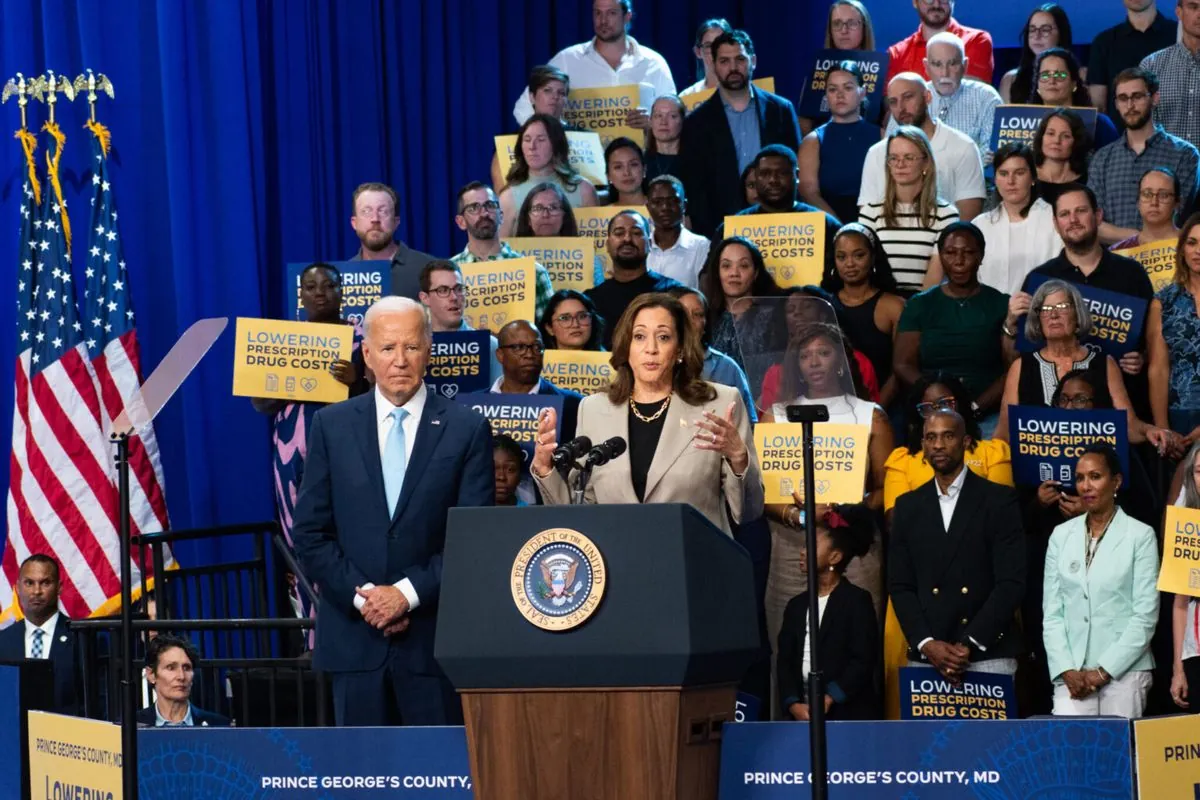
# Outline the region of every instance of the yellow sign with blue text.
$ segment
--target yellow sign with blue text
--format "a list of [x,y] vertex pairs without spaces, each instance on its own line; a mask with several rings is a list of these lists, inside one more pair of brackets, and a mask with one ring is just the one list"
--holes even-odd
[[464,317],[468,325],[479,330],[490,330],[495,334],[507,323],[516,320],[534,321],[536,285],[535,259],[530,257],[469,263],[460,265],[466,291]]
[[[608,227],[613,217],[623,211],[631,210],[640,213],[649,222],[649,212],[645,206],[599,206],[574,209],[579,235],[591,240],[602,264],[602,268],[605,278],[611,277],[611,261],[608,256],[606,245],[608,234]],[[647,240],[647,250],[651,244]]]
[[563,115],[563,120],[585,130],[597,133],[604,147],[615,138],[627,137],[641,145],[644,139],[643,132],[626,124],[627,113],[639,107],[640,93],[639,85],[623,85],[613,87],[572,89],[569,93]]
[[724,222],[725,237],[743,236],[756,244],[760,250],[767,268],[781,287],[820,285],[824,267],[826,220],[824,213],[814,212],[776,214],[753,214],[726,216]]
[[[1200,510],[1170,505],[1166,509],[1163,533],[1162,561],[1157,586],[1159,591],[1200,597]],[[1200,692],[1196,698],[1200,702]]]
[[[862,502],[868,466],[868,447],[870,427],[865,425],[815,423],[814,428],[814,457],[816,492],[815,500],[817,504]],[[754,426],[754,440],[764,484],[765,502],[769,504],[793,503],[793,492],[798,491],[804,498],[802,425],[796,423],[761,423]]]
[[354,329],[350,324],[328,324],[238,317],[237,321],[232,395],[305,402],[335,402],[347,399],[349,387],[336,379],[329,370],[335,361],[351,359]]
[[516,237],[503,240],[517,252],[533,258],[545,267],[555,290],[570,289],[582,292],[595,286],[595,245],[591,239],[581,236],[571,237]]
[[[568,143],[569,164],[589,182],[602,186],[607,184],[604,147],[598,134],[588,131],[568,131],[566,135]],[[501,176],[506,175],[511,168],[515,157],[514,152],[517,145],[517,135],[512,134],[495,136],[496,155],[499,163]]]
[[[1200,795],[1200,716],[1191,714],[1136,720],[1134,724],[1134,739],[1137,759],[1138,797],[1150,800],[1192,800]],[[1189,694],[1190,703],[1200,702],[1200,696],[1193,687]]]
[[1160,240],[1136,247],[1116,250],[1116,254],[1132,258],[1140,263],[1146,271],[1156,293],[1171,284],[1175,276],[1177,240],[1172,239]]
[[[28,711],[28,733],[30,796],[37,798],[89,798],[93,800],[120,800],[123,796],[121,727],[112,723],[38,711]],[[15,760],[11,768],[16,769]]]
[[605,352],[551,349],[544,352],[542,377],[560,388],[574,391],[586,396],[607,390],[612,380],[611,353]]

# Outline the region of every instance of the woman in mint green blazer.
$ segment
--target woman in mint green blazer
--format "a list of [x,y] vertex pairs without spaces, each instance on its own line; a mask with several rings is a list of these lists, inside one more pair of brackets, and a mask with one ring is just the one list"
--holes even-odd
[[1134,718],[1142,717],[1154,664],[1149,645],[1158,619],[1159,599],[1156,584],[1159,564],[1155,531],[1125,514],[1115,503],[1122,479],[1118,457],[1111,446],[1099,444],[1086,447],[1076,467],[1076,489],[1087,512],[1056,527],[1050,538],[1045,564],[1043,606],[1043,635],[1050,677],[1055,683],[1053,713],[1060,716],[1113,715]]

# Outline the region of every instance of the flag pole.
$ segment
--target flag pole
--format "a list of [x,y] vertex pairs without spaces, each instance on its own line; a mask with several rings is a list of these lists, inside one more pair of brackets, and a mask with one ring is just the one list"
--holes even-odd
[[121,736],[122,740],[122,776],[124,800],[138,800],[137,765],[137,714],[134,673],[134,639],[132,625],[132,567],[131,554],[129,458],[129,433],[115,433],[111,435],[116,447],[116,464],[118,479],[119,544],[121,567],[121,624],[122,658],[121,704],[122,712]]

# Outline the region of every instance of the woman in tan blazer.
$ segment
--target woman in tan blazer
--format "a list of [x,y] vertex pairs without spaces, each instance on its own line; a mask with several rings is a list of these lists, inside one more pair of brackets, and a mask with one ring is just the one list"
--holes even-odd
[[[762,514],[763,488],[752,441],[748,413],[737,390],[702,381],[704,350],[679,301],[667,294],[656,293],[637,296],[621,317],[614,334],[612,360],[614,379],[607,392],[590,396],[580,402],[576,433],[598,443],[619,436],[629,444],[626,452],[594,470],[584,500],[592,504],[689,503],[726,533],[732,532],[730,523],[753,519]],[[557,446],[555,412],[548,410],[541,419],[532,470],[546,505],[568,504],[570,495],[569,483],[553,468],[552,455]],[[569,475],[572,486],[576,476],[574,469]]]

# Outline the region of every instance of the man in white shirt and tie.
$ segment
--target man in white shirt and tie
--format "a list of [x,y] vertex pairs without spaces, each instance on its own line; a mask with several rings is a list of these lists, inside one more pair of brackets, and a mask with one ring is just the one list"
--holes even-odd
[[433,340],[426,309],[409,298],[389,296],[377,301],[364,316],[363,357],[376,376],[375,391],[319,410],[313,419],[303,484],[297,502],[293,535],[301,563],[320,590],[314,668],[331,672],[336,724],[357,726],[461,724],[462,714],[456,695],[432,656],[448,509],[494,504],[492,437],[486,419],[468,407],[427,391],[423,382]]
[[67,714],[78,714],[79,674],[76,665],[74,637],[68,628],[69,620],[59,609],[61,581],[59,565],[55,559],[45,554],[33,554],[22,562],[17,583],[17,595],[24,619],[0,633],[0,660],[50,660],[54,666],[54,711]]

